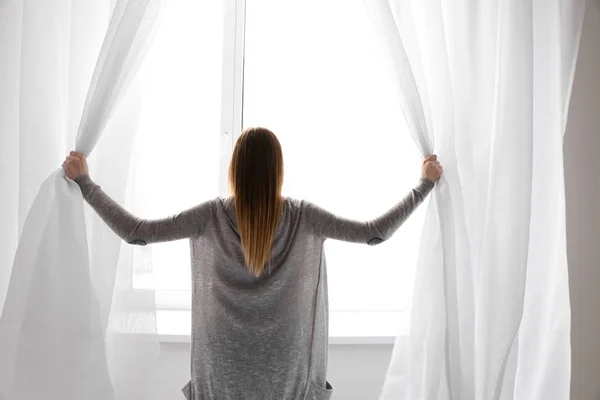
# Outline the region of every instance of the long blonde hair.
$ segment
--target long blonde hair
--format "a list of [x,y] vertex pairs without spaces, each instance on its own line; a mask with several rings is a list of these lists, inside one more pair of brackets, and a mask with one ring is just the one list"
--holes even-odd
[[246,265],[255,276],[259,276],[271,258],[275,231],[278,226],[282,204],[281,192],[283,181],[283,157],[280,143],[274,133],[264,128],[248,128],[241,135],[236,143],[229,168],[229,181],[230,189],[234,199],[238,226]]

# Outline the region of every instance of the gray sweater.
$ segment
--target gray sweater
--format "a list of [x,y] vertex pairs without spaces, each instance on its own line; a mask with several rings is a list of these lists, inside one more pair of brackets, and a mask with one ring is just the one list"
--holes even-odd
[[191,380],[183,390],[187,400],[323,400],[331,398],[333,388],[326,380],[328,341],[328,299],[326,265],[323,245],[326,238],[373,245],[381,243],[392,235],[423,200],[435,185],[425,179],[401,201],[382,216],[367,222],[344,219],[308,202],[286,198],[275,237],[272,260],[261,276],[256,279],[245,266],[232,198],[217,198],[171,217],[158,220],[146,220],[135,217],[113,201],[87,175],[76,179],[86,200],[115,233],[129,243],[140,245],[187,238],[191,241],[192,273],[192,331]]

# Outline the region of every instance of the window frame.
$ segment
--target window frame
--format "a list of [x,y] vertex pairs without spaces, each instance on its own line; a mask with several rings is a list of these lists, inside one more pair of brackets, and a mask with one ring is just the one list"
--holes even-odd
[[243,96],[244,74],[245,39],[246,5],[246,0],[223,0],[224,8],[223,62],[222,95],[222,113],[221,138],[224,144],[222,150],[219,172],[220,195],[225,196],[229,193],[227,172],[229,163],[235,143],[240,135],[243,125]]

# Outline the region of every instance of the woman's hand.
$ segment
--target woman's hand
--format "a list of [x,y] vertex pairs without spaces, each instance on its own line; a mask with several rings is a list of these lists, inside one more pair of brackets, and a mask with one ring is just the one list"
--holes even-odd
[[88,168],[85,156],[81,153],[77,152],[71,152],[69,156],[67,156],[62,166],[62,167],[66,174],[71,180],[75,180],[77,177],[89,174]]
[[443,168],[437,160],[437,155],[434,154],[428,157],[423,161],[422,172],[422,178],[427,179],[434,183],[439,180],[443,172]]

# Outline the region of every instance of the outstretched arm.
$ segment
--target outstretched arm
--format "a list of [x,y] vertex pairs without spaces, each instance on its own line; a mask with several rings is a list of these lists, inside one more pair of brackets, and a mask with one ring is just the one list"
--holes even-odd
[[84,198],[103,220],[117,235],[130,244],[144,245],[152,243],[170,241],[200,236],[212,210],[213,202],[209,201],[170,217],[161,219],[149,220],[136,217],[123,208],[107,195],[98,185],[94,183],[88,175],[83,175],[76,178],[75,182],[80,186]]
[[433,188],[435,183],[441,176],[443,169],[437,161],[437,157],[433,155],[424,160],[422,178],[420,184],[411,191],[407,196],[388,211],[379,217],[369,221],[358,221],[340,217],[313,204],[306,202],[304,206],[306,217],[317,235],[324,239],[329,238],[337,240],[374,245],[378,244],[390,238],[423,201]]
[[422,180],[420,184],[416,187],[401,201],[381,216],[369,221],[360,221],[343,218],[310,203],[305,204],[306,216],[314,229],[316,234],[324,239],[329,238],[343,241],[376,245],[390,238],[422,202],[435,185],[430,180]]
[[176,215],[163,219],[149,220],[138,218],[127,211],[106,194],[100,187],[92,181],[88,174],[88,170],[86,161],[82,154],[73,152],[66,160],[63,167],[68,176],[76,182],[80,187],[84,198],[110,228],[119,236],[128,243],[132,244],[145,245],[151,243],[169,241],[200,236],[209,217],[214,203],[210,201]]

